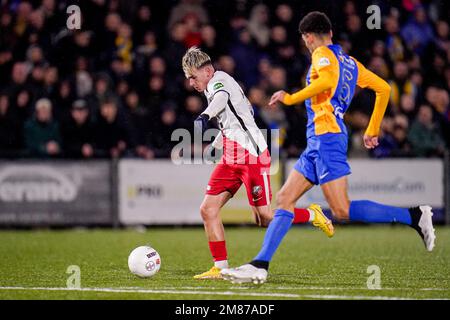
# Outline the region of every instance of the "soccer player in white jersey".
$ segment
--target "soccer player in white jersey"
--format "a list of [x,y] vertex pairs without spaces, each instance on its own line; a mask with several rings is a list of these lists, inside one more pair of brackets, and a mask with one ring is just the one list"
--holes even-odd
[[[273,217],[273,213],[271,208],[270,165],[271,160],[266,141],[261,131],[257,126],[254,120],[252,106],[239,85],[231,76],[224,72],[215,70],[209,56],[196,47],[192,47],[187,51],[182,60],[183,71],[190,84],[199,92],[203,92],[208,100],[208,106],[195,121],[194,125],[197,131],[203,132],[209,120],[216,117],[221,133],[212,144],[215,148],[223,148],[223,157],[212,172],[200,210],[214,263],[212,269],[193,277],[197,279],[212,279],[221,278],[220,270],[228,267],[224,228],[219,214],[220,210],[237,191],[243,183],[246,188],[249,203],[251,207],[257,224],[264,227],[268,226]],[[295,212],[294,223],[304,223],[311,221],[313,225],[319,228],[330,237],[335,233],[331,222],[327,219],[318,205],[313,204],[307,209],[296,208]]]

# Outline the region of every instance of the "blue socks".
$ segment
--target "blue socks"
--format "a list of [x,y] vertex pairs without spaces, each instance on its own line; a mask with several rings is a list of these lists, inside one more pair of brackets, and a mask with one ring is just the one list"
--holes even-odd
[[263,244],[262,248],[258,254],[254,259],[258,261],[270,261],[282,240],[289,230],[292,223],[294,217],[294,213],[281,209],[276,209],[273,219],[269,225],[265,235]]
[[400,223],[408,225],[411,225],[411,216],[408,209],[385,205],[366,200],[361,200],[357,201],[353,201],[350,203],[349,216],[350,221],[356,221],[368,223]]
[[[366,200],[362,200],[358,201],[352,201],[350,205],[349,220],[368,223],[400,223],[408,225],[411,225],[411,216],[408,209],[385,205]],[[268,265],[282,240],[289,230],[293,222],[294,214],[286,210],[278,209],[275,212],[274,217],[267,229],[261,250],[251,263],[264,264],[264,266],[258,266],[267,269]]]

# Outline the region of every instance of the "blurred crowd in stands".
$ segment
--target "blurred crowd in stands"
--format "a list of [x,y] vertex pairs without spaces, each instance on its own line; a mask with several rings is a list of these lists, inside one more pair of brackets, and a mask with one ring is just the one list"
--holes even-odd
[[[193,129],[192,122],[207,105],[204,97],[189,87],[181,69],[181,59],[187,48],[194,45],[199,46],[211,56],[217,69],[225,71],[237,79],[252,103],[258,125],[267,129],[280,129],[280,144],[289,157],[297,157],[306,145],[305,129],[306,117],[304,106],[267,108],[268,97],[277,90],[295,91],[303,87],[311,59],[298,33],[298,23],[303,16],[313,10],[323,11],[330,17],[334,31],[333,41],[392,85],[392,93],[380,135],[380,146],[369,153],[362,144],[362,136],[370,118],[375,99],[374,92],[358,89],[346,116],[349,133],[349,155],[355,157],[424,157],[443,156],[450,146],[450,73],[449,2],[445,0],[433,1],[406,0],[330,1],[167,0],[163,1],[111,0],[59,1],[54,0],[26,1],[0,0],[0,158],[35,157],[81,158],[138,157],[147,159],[168,157],[176,141],[171,141],[171,133],[178,128]],[[66,23],[71,14],[65,11],[72,4],[79,5],[82,15],[81,30],[69,30]],[[365,11],[372,4],[379,5],[381,16],[381,29],[368,29],[366,22],[371,15]]]

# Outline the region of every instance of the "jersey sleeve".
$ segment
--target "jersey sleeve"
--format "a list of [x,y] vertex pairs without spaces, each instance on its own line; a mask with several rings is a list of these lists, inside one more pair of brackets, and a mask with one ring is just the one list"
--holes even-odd
[[201,114],[205,114],[209,116],[209,118],[213,118],[214,117],[220,113],[225,109],[228,102],[229,97],[229,93],[227,91],[223,90],[217,90],[214,94],[211,101],[208,106]]
[[314,79],[308,86],[303,89],[292,94],[287,94],[284,96],[283,103],[287,105],[291,105],[299,103],[329,89],[335,88],[337,86],[339,79],[339,67],[333,53],[327,47],[320,47],[313,52],[312,59],[312,68],[318,73],[318,78]]
[[378,136],[381,123],[383,118],[389,101],[390,93],[391,88],[388,83],[378,76],[369,70],[364,67],[360,62],[353,58],[357,64],[358,70],[358,74],[357,85],[362,88],[368,88],[376,92],[376,98],[374,108],[367,128],[365,134],[371,136]]

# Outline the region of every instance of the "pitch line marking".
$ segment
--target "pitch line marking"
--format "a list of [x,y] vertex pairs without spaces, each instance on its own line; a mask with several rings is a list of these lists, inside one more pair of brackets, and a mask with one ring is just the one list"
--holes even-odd
[[[16,290],[47,291],[67,291],[90,292],[130,293],[166,294],[208,295],[229,296],[241,296],[264,297],[272,297],[318,299],[354,299],[359,300],[363,299],[374,300],[417,300],[417,298],[394,297],[384,296],[366,296],[360,295],[356,296],[346,295],[330,295],[308,294],[259,293],[242,292],[224,291],[220,292],[214,291],[203,291],[181,290],[168,290],[146,289],[126,289],[104,288],[76,288],[54,287],[6,287],[0,287],[0,290]],[[434,298],[429,300],[450,300],[446,298]]]
[[228,291],[216,292],[218,291],[204,291],[182,290],[169,290],[165,289],[161,290],[155,289],[126,289],[104,288],[76,288],[54,287],[0,287],[0,290],[16,290],[49,291],[69,291],[92,292],[100,292],[123,293],[138,293],[161,294],[181,294],[204,295],[227,295],[250,296],[275,297],[296,298],[300,296],[296,294],[274,293],[244,293]]
[[[369,289],[366,287],[320,287],[316,286],[304,287],[281,287],[270,287],[267,289],[276,290],[323,290],[325,291],[336,290],[340,291],[345,290],[375,291],[373,289]],[[391,291],[429,291],[450,291],[450,288],[382,288],[377,291],[384,291],[382,290]],[[181,286],[179,287],[168,287],[160,288],[158,289],[171,290],[183,289],[192,290],[203,289],[214,290],[227,289],[223,287],[203,286]],[[227,288],[233,290],[246,290],[256,288],[249,286],[232,286]],[[119,289],[143,289],[145,288],[139,287],[122,287]]]

